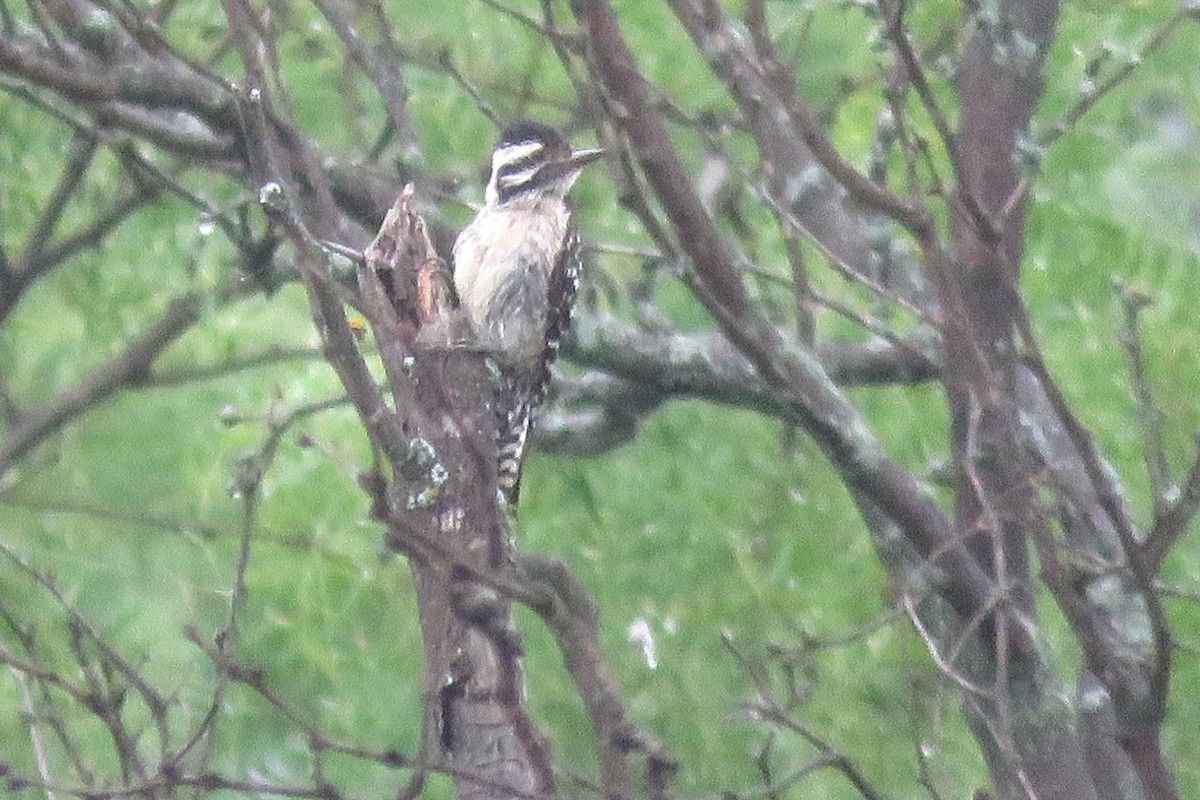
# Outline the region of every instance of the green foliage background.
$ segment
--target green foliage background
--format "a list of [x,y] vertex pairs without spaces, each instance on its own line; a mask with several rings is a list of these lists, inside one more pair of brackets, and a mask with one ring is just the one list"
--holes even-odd
[[[778,648],[794,663],[806,701],[799,715],[895,797],[919,797],[914,736],[926,744],[935,782],[949,796],[964,797],[986,774],[953,699],[905,621],[891,613],[885,577],[849,497],[814,449],[773,420],[738,410],[682,401],[652,416],[633,444],[599,459],[534,458],[527,475],[518,544],[569,559],[600,603],[604,640],[636,719],[670,746],[681,761],[680,788],[688,796],[755,783],[764,730],[738,711],[752,697],[750,683],[721,643],[722,631],[752,655]],[[339,392],[324,362],[306,358],[197,382],[127,391],[79,420],[25,461],[0,503],[0,543],[56,576],[69,600],[151,679],[181,700],[171,719],[181,732],[204,713],[212,670],[182,629],[211,636],[225,618],[238,546],[240,503],[230,493],[239,458],[259,444],[268,415]],[[1200,72],[1195,25],[1187,28],[1046,153],[1036,182],[1023,281],[1050,363],[1127,483],[1143,519],[1149,514],[1135,410],[1116,334],[1121,319],[1110,285],[1118,277],[1150,293],[1157,303],[1144,317],[1149,371],[1167,420],[1173,466],[1186,466],[1200,422],[1200,335],[1194,310],[1200,302]],[[251,558],[239,653],[305,716],[337,737],[414,753],[420,714],[420,643],[406,567],[381,555],[381,534],[353,477],[367,455],[354,415],[341,408],[304,422],[281,448],[268,476]],[[236,270],[229,247],[203,230],[193,210],[168,199],[33,288],[0,335],[0,366],[20,405],[32,408],[101,363],[183,291],[213,288]],[[477,3],[426,4],[397,0],[386,5],[410,57],[411,107],[431,173],[450,176],[462,201],[478,199],[477,175],[494,132],[467,95],[432,66],[443,49],[501,112],[564,121],[572,90],[548,47],[520,24]],[[864,160],[878,107],[872,22],[846,3],[771,3],[772,20],[815,106],[832,109],[836,139],[852,159]],[[296,4],[282,53],[302,126],[325,146],[350,157],[384,120],[363,81],[343,72],[341,56],[312,10]],[[1046,125],[1078,98],[1089,60],[1108,48],[1113,64],[1132,57],[1175,3],[1156,0],[1126,4],[1066,3],[1039,122]],[[302,294],[295,286],[206,310],[202,323],[167,353],[162,370],[186,369],[277,346],[316,345]],[[18,247],[52,185],[69,134],[8,94],[0,94],[0,228],[8,248]],[[307,776],[311,751],[292,725],[247,691],[235,688],[226,699],[216,764],[224,771],[285,780]],[[730,106],[666,9],[627,0],[616,5],[640,64],[659,88],[692,113]],[[926,386],[853,393],[893,452],[923,475],[945,454],[945,410],[939,390]],[[585,773],[590,732],[552,643],[532,618],[523,618],[532,706],[560,754]],[[1200,629],[1195,600],[1174,599],[1167,606],[1180,641],[1166,746],[1187,796],[1200,796],[1200,678],[1195,651]],[[1,561],[0,592],[43,641],[69,658],[63,612],[9,562]],[[599,170],[581,184],[578,203],[586,235],[594,241],[644,243]],[[0,672],[0,760],[32,772],[18,685]],[[225,25],[217,3],[184,0],[165,32],[207,54]],[[1195,594],[1200,584],[1200,546],[1192,534],[1167,566],[1172,583]],[[397,777],[333,761],[329,772],[343,785],[376,794],[389,792]],[[958,11],[952,2],[914,3],[914,29],[931,41]],[[801,784],[797,797],[850,798],[855,792],[834,774],[818,773]],[[1068,682],[1078,659],[1047,601],[1047,625]],[[668,286],[663,304],[685,329],[705,324],[690,300]],[[101,202],[117,169],[105,154],[89,174],[88,200]],[[613,255],[594,263],[595,274],[631,278],[640,265]],[[803,742],[783,736],[776,743],[776,767],[813,754]],[[210,196],[234,203],[237,188],[200,174],[191,178]],[[782,272],[781,243],[762,241],[761,265]],[[639,620],[654,637],[653,658],[628,633]],[[350,97],[366,109],[360,122],[330,111]],[[112,763],[99,726],[92,722],[97,766]],[[514,75],[529,76],[533,102],[513,96]],[[681,134],[678,144],[699,164],[698,143]],[[444,214],[461,222],[467,206],[445,201]],[[65,223],[87,218],[81,202]]]

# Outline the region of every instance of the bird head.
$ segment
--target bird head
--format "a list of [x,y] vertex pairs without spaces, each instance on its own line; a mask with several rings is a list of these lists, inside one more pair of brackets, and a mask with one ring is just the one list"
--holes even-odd
[[535,192],[564,197],[586,166],[600,158],[604,151],[596,149],[573,149],[553,127],[527,120],[512,124],[503,131],[493,150],[491,172],[484,197],[488,204],[499,204],[529,192]]

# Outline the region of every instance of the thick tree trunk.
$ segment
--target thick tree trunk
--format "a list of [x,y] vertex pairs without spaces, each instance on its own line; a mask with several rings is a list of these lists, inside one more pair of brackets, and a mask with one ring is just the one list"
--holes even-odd
[[[1019,349],[1036,347],[1018,286],[1028,197],[1019,168],[1021,152],[1030,142],[1029,123],[1041,95],[1043,68],[1058,16],[1058,0],[1007,0],[973,15],[974,35],[962,54],[957,74],[962,126],[954,140],[960,205],[951,227],[959,262],[937,285],[945,322],[946,371],[944,378],[952,416],[953,450],[957,471],[956,525],[1006,593],[996,618],[1023,625],[1036,624],[1028,549],[1037,541],[1045,558],[1052,557],[1048,527],[1036,495],[1041,463],[1076,463],[1080,458],[1050,411],[1037,381],[1028,380]],[[1065,701],[1051,673],[1035,654],[1005,649],[1004,631],[996,628],[993,652],[996,665],[1004,665],[1000,704],[973,704],[970,717],[1003,797],[1141,797],[1175,797],[1158,752],[1157,721],[1149,715],[1151,658],[1121,658],[1139,649],[1082,645],[1090,656],[1105,650],[1107,669],[1096,663],[1118,702],[1109,704],[1105,690],[1085,672],[1082,698],[1093,698],[1092,709],[1114,722],[1126,755],[1093,775],[1100,754],[1111,756],[1114,748],[1095,737],[1112,736]],[[1112,530],[1085,533],[1086,549],[1124,560]],[[1025,773],[1014,772],[999,731],[1008,727]],[[1034,456],[1033,440],[1060,442],[1061,448]],[[1141,776],[1141,788],[1127,779],[1130,766]],[[1098,627],[1094,605],[1087,613],[1092,630]],[[1148,630],[1151,626],[1143,603],[1139,614]],[[1041,435],[1029,436],[1028,426],[1040,427]],[[1141,722],[1131,734],[1130,716]],[[1091,519],[1106,522],[1104,513]]]
[[432,749],[452,768],[458,800],[487,800],[553,793],[553,776],[544,741],[525,711],[520,640],[512,626],[511,600],[486,584],[514,561],[508,521],[498,499],[493,375],[483,351],[463,345],[468,330],[450,301],[446,273],[407,192],[401,195],[366,254],[367,268],[360,272],[360,290],[377,338],[396,407],[404,413],[403,440],[395,443],[386,497],[376,497],[388,524],[388,546],[410,556],[425,652],[425,715],[423,752],[428,759]]

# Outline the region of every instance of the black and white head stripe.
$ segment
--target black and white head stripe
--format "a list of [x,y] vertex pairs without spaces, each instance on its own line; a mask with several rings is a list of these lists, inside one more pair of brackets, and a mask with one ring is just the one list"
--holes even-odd
[[501,202],[524,191],[553,183],[577,171],[572,164],[572,148],[552,127],[530,121],[523,121],[514,124],[503,132],[493,152],[491,173],[486,192],[486,202],[491,203]]
[[493,152],[491,174],[486,193],[488,202],[496,202],[509,196],[524,187],[531,187],[538,172],[547,163],[546,146],[540,142],[534,141],[501,146]]

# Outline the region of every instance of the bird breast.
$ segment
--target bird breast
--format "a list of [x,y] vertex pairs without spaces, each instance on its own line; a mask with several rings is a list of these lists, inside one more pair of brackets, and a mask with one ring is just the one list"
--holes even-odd
[[454,247],[454,280],[457,293],[481,343],[509,362],[534,361],[541,358],[545,344],[550,276],[564,243],[569,223],[569,212],[562,200],[543,198],[536,202],[513,201],[497,206],[485,206],[460,235]]

